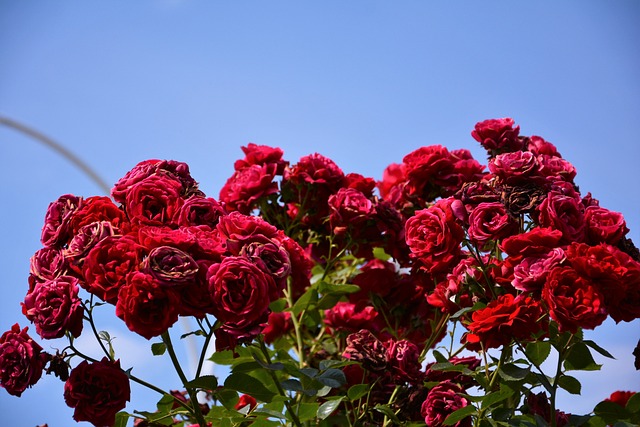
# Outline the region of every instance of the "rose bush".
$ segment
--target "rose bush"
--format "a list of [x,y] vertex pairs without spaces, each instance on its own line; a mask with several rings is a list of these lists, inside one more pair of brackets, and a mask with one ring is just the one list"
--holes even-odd
[[[640,318],[640,253],[631,241],[623,215],[600,206],[593,196],[581,193],[574,181],[577,172],[553,144],[538,136],[523,136],[512,118],[480,121],[471,133],[488,153],[488,168],[473,159],[468,150],[451,150],[439,145],[419,148],[385,169],[381,182],[355,173],[345,173],[334,161],[315,153],[289,163],[281,149],[249,144],[216,199],[204,195],[184,162],[148,160],[139,163],[114,185],[110,198],[63,195],[48,207],[41,236],[42,248],[32,256],[23,312],[43,340],[66,337],[67,346],[51,355],[16,324],[0,337],[0,386],[18,397],[46,372],[65,380],[64,401],[74,409],[74,419],[96,425],[253,426],[492,426],[637,425],[640,421],[640,393],[614,390],[589,413],[575,414],[557,405],[559,393],[579,394],[582,387],[571,371],[599,369],[591,353],[612,357],[607,351],[583,336],[582,330],[598,328],[608,318],[628,322]],[[150,356],[168,355],[182,382],[175,390],[162,390],[121,366],[113,338],[96,324],[94,309],[113,313],[133,332],[152,342]],[[193,330],[183,335],[203,340],[195,372],[185,372],[169,332],[180,316],[192,318]],[[160,393],[157,408],[145,411],[125,411],[133,381]],[[81,334],[93,334],[103,354],[87,354],[73,340]],[[205,358],[230,368],[227,376],[220,378],[202,373]],[[640,369],[640,347],[634,352],[636,369]],[[216,351],[207,353],[213,339]]]

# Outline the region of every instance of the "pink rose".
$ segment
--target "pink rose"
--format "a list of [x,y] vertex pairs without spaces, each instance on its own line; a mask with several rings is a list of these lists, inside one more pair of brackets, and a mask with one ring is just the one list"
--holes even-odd
[[546,280],[546,276],[551,269],[560,264],[566,259],[564,251],[560,248],[555,248],[545,254],[525,257],[514,267],[514,274],[513,287],[519,290],[527,292],[539,292],[542,288]]

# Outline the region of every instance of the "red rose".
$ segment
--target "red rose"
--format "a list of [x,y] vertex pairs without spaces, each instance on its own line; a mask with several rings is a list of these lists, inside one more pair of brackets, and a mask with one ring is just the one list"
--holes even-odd
[[233,175],[226,181],[220,192],[219,198],[225,205],[227,211],[238,211],[245,214],[249,214],[254,208],[258,207],[260,200],[278,192],[278,183],[274,181],[277,170],[275,165],[257,165],[255,164],[235,171]]
[[445,280],[437,284],[434,290],[427,297],[427,301],[430,305],[440,308],[442,312],[453,314],[464,307],[469,307],[473,305],[472,296],[468,291],[470,284],[479,283],[484,283],[484,279],[481,271],[475,258],[469,256],[461,260],[447,276]]
[[365,369],[374,372],[382,372],[387,368],[389,361],[387,355],[387,351],[383,343],[374,336],[370,331],[364,329],[349,335],[346,339],[346,347],[342,355],[346,359],[360,362]]
[[502,250],[511,256],[533,256],[547,253],[553,248],[557,247],[561,241],[562,235],[560,231],[550,228],[536,227],[527,232],[509,237],[503,240],[500,245]]
[[199,267],[196,261],[187,253],[177,248],[170,246],[159,246],[151,250],[145,259],[143,265],[144,271],[154,277],[160,285],[170,287],[175,286],[179,287],[195,281]]
[[495,155],[496,153],[510,151],[517,151],[522,149],[523,144],[522,140],[518,138],[520,128],[517,126],[513,127],[515,121],[511,118],[503,118],[499,119],[491,119],[476,123],[474,130],[471,133],[472,137],[482,145],[490,154]]
[[529,181],[531,177],[536,175],[538,168],[538,164],[536,158],[532,153],[528,152],[516,151],[518,152],[500,154],[494,158],[490,159],[488,167],[491,173],[498,177],[503,183],[511,185],[517,185]]
[[268,315],[268,308],[271,301],[269,297],[271,289],[275,287],[273,278],[245,257],[232,256],[223,259],[221,263],[212,265],[207,272],[207,279],[209,283],[209,290],[214,303],[214,314],[219,321],[230,324],[239,329],[244,325],[252,325]]
[[352,303],[348,302],[339,302],[332,308],[325,311],[325,322],[328,327],[336,331],[342,331],[355,332],[361,329],[375,330],[373,324],[375,319],[378,314],[374,307],[370,306],[359,307]]
[[378,188],[383,199],[388,201],[397,206],[401,198],[403,185],[407,178],[406,175],[406,166],[404,163],[400,164],[392,163],[383,171],[383,179],[377,183]]
[[267,165],[271,164],[276,166],[277,175],[282,175],[284,169],[288,162],[282,159],[283,153],[282,149],[261,145],[257,145],[253,143],[249,143],[246,147],[240,147],[245,154],[245,159],[237,160],[234,164],[234,169],[238,170],[255,165]]
[[537,155],[538,170],[538,174],[546,178],[549,182],[558,181],[563,181],[571,183],[577,174],[575,167],[569,162],[557,156],[543,154]]
[[44,339],[60,338],[68,331],[75,337],[79,336],[83,327],[83,308],[78,295],[78,279],[70,276],[61,276],[55,279],[37,283],[32,291],[26,295],[22,308],[23,314],[35,324],[37,333]]
[[162,176],[179,181],[181,185],[181,195],[187,197],[193,194],[199,194],[198,186],[195,180],[191,177],[188,165],[185,163],[172,160],[159,160],[151,159],[139,163],[114,185],[111,194],[114,200],[119,203],[126,204],[127,194],[133,186],[151,176]]
[[135,270],[126,277],[126,285],[120,289],[116,306],[116,315],[122,319],[130,330],[148,339],[160,335],[168,330],[178,319],[180,304],[180,299],[172,289],[160,286],[153,276]]
[[173,222],[177,223],[180,226],[205,226],[213,229],[217,224],[220,217],[226,214],[225,210],[219,202],[210,197],[197,196],[193,196],[183,202],[184,203],[176,214],[177,215]]
[[[460,395],[465,391],[461,387],[448,381],[446,381],[437,385],[430,390],[421,408],[421,414],[424,418],[426,424],[431,427],[439,427],[444,425],[444,420],[453,412],[469,405],[469,401]],[[452,425],[455,427],[464,427],[471,426],[471,418],[468,417]]]
[[628,391],[615,391],[606,399],[603,401],[613,402],[624,408],[627,404],[630,398],[636,394],[636,392]]
[[81,274],[84,261],[91,249],[104,239],[108,237],[120,234],[120,230],[116,229],[109,221],[99,221],[83,226],[73,238],[69,244],[69,247],[65,250],[65,254],[70,266],[76,273]]
[[369,301],[373,299],[375,294],[381,297],[386,296],[396,284],[398,280],[394,264],[374,258],[370,260],[360,268],[360,273],[353,278],[352,282],[360,287],[359,291],[348,296],[350,301],[354,303],[361,301]]
[[542,292],[542,296],[549,309],[550,315],[559,325],[561,331],[568,330],[574,334],[578,328],[593,329],[601,324],[607,317],[607,313],[603,296],[590,280],[580,276],[576,270],[569,266],[559,267],[554,268],[549,272]]
[[561,157],[554,144],[551,143],[538,136],[530,136],[527,141],[527,150],[531,152],[537,156],[542,154],[550,156]]
[[126,406],[126,402],[130,400],[130,386],[128,376],[121,370],[119,361],[112,362],[105,357],[101,361],[93,363],[83,361],[71,371],[64,388],[64,398],[67,405],[74,409],[73,420],[91,422],[95,427],[112,426],[115,422],[115,415]]
[[492,301],[484,308],[473,312],[472,321],[467,327],[470,332],[465,338],[471,349],[480,349],[479,343],[484,344],[484,349],[495,348],[508,344],[514,339],[522,341],[531,339],[533,335],[545,329],[545,322],[538,323],[544,312],[539,302],[530,297],[521,296],[515,297],[511,294],[505,294]]
[[278,229],[261,218],[256,216],[251,216],[236,212],[231,212],[230,214],[220,218],[217,228],[222,238],[225,239],[231,253],[238,253],[247,241],[248,242],[273,239],[278,237]]
[[291,312],[273,312],[269,314],[267,325],[263,328],[262,333],[264,336],[264,341],[266,344],[270,344],[288,332],[293,328],[293,324],[291,320]]
[[111,236],[105,238],[93,247],[85,259],[83,267],[84,284],[80,283],[86,290],[107,302],[116,305],[118,294],[121,287],[125,285],[127,275],[139,267],[142,257],[143,249],[132,236]]
[[69,227],[72,234],[76,234],[83,226],[100,221],[107,221],[120,230],[125,228],[126,217],[123,211],[114,204],[109,197],[103,196],[93,196],[83,200],[82,204],[73,213],[70,219]]
[[41,236],[41,242],[46,247],[51,246],[61,248],[67,244],[72,235],[70,231],[69,223],[73,213],[79,207],[83,198],[68,194],[59,197],[57,201],[51,203],[48,207],[45,217],[45,221]]
[[335,234],[343,234],[348,230],[357,233],[367,220],[372,219],[375,209],[372,201],[366,197],[363,193],[355,189],[349,188],[341,188],[337,193],[328,198],[328,202],[330,210],[330,224]]
[[244,394],[240,396],[240,397],[234,408],[239,411],[248,406],[248,411],[250,411],[257,406],[257,402],[256,399],[249,395],[245,394]]
[[457,223],[450,205],[451,201],[447,199],[442,199],[427,209],[416,211],[414,216],[408,219],[405,225],[405,234],[406,242],[412,253],[412,257],[419,259],[431,274],[446,271],[449,267],[457,262],[460,252],[460,244],[464,237],[464,232],[461,226]]
[[588,206],[585,210],[585,218],[587,239],[589,243],[593,244],[606,243],[616,246],[620,241],[629,231],[626,225],[625,219],[621,213],[611,211],[599,206]]
[[566,258],[564,251],[560,248],[555,248],[545,254],[530,256],[523,258],[514,268],[514,274],[513,287],[519,290],[527,292],[539,292],[545,283],[548,272],[557,265],[561,264]]
[[423,382],[424,374],[421,370],[422,366],[419,360],[420,351],[416,345],[406,340],[391,340],[386,343],[387,349],[387,358],[394,376],[398,380],[402,382],[405,381],[415,384]]
[[490,203],[481,203],[475,207],[469,216],[469,224],[468,233],[470,240],[478,244],[481,248],[490,241],[497,241],[517,233],[519,229],[519,225],[515,218],[509,215],[504,205],[499,202],[494,202]]
[[47,360],[47,354],[42,352],[42,347],[35,342],[27,333],[28,329],[26,326],[22,331],[17,323],[12,326],[11,330],[4,332],[0,338],[0,385],[10,394],[19,397],[29,387],[35,384],[40,378]]
[[182,182],[176,178],[163,175],[151,175],[138,182],[126,191],[125,205],[127,214],[132,225],[136,226],[153,225],[151,226],[175,225],[173,221],[183,202],[182,196],[183,186]]
[[30,274],[35,277],[38,281],[51,280],[63,275],[67,272],[67,262],[63,250],[53,247],[46,247],[37,251],[30,259]]
[[565,194],[555,190],[550,192],[547,197],[539,206],[539,216],[538,221],[541,227],[547,227],[561,231],[563,236],[562,242],[565,243],[584,241],[585,235],[585,219],[584,215],[585,209],[577,193],[571,194]]

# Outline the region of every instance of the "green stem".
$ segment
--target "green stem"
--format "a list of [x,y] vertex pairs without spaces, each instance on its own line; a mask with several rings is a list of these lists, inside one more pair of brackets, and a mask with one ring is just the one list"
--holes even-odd
[[207,350],[211,339],[214,333],[218,326],[217,320],[213,328],[210,329],[206,336],[205,341],[202,348],[197,367],[195,377],[197,378],[200,376],[202,369]]
[[166,346],[172,362],[177,373],[190,397],[193,409],[193,413],[200,427],[206,427],[206,423],[203,416],[198,403],[196,393],[194,389],[187,386],[188,381],[181,367],[177,357],[168,332],[163,332],[161,337]]
[[100,337],[96,327],[93,320],[92,311],[94,307],[92,306],[93,300],[93,294],[90,301],[91,308],[88,309],[82,302],[82,304],[87,314],[87,320],[89,323],[93,332],[93,333],[106,356],[111,360],[113,359],[110,353],[106,348]]

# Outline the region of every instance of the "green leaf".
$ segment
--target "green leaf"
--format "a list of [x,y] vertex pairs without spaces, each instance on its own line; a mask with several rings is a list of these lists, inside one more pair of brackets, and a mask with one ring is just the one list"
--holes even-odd
[[469,405],[455,411],[448,416],[444,421],[443,425],[453,425],[474,413],[475,413],[476,409],[473,405]]
[[324,371],[330,368],[338,368],[354,364],[354,362],[347,360],[333,360],[327,359],[329,360],[322,360],[319,364],[319,370]]
[[613,402],[607,401],[599,402],[594,409],[594,413],[601,418],[608,424],[614,424],[616,421],[628,419],[630,416],[629,412],[621,406]]
[[346,378],[344,373],[342,370],[330,368],[319,375],[316,379],[322,384],[329,387],[334,388],[338,388],[347,383]]
[[111,340],[110,334],[106,331],[100,331],[98,334],[100,339],[108,342],[109,341]]
[[229,350],[222,351],[216,352],[208,359],[216,364],[223,365],[231,365],[234,361],[234,355],[233,351]]
[[[256,418],[251,424],[252,427],[274,427],[283,425],[280,422],[263,418]],[[235,425],[237,424],[232,424]]]
[[287,300],[284,298],[280,298],[270,303],[269,307],[272,312],[281,312],[285,310],[287,306]]
[[525,353],[528,359],[534,364],[539,366],[547,359],[550,353],[551,349],[551,343],[548,341],[536,341],[528,344],[526,347]]
[[257,409],[252,412],[253,415],[265,415],[269,417],[272,417],[284,420],[286,418],[281,412],[274,410],[266,408],[259,408],[261,409]]
[[230,374],[225,380],[224,387],[233,390],[253,396],[256,399],[267,403],[271,401],[276,394],[270,390],[256,378],[241,372],[240,372]]
[[612,355],[606,350],[598,345],[594,342],[590,340],[584,340],[583,343],[590,347],[597,352],[603,356],[615,360],[615,357]]
[[312,402],[314,403],[302,403],[298,405],[298,412],[297,414],[300,421],[306,421],[310,420],[315,419],[320,406],[319,403]]
[[633,414],[640,414],[640,393],[638,392],[636,393],[630,397],[625,407],[627,411],[628,411]]
[[578,342],[571,347],[564,363],[564,368],[567,370],[583,370],[587,371],[600,370],[601,365],[596,364],[592,356],[588,347],[583,342]]
[[506,387],[502,387],[499,391],[491,393],[485,396],[482,400],[482,409],[486,409],[499,402],[501,402],[509,397],[515,393],[511,388]]
[[156,356],[163,355],[166,351],[167,348],[165,343],[164,342],[160,342],[158,343],[153,343],[151,346],[151,350],[153,355]]
[[304,310],[310,307],[311,305],[316,303],[318,299],[318,292],[314,287],[310,287],[302,296],[300,296],[291,309],[292,315],[297,316]]
[[574,377],[566,375],[562,375],[558,380],[558,385],[565,390],[571,394],[580,395],[581,391],[581,383]]
[[323,420],[330,416],[337,408],[345,397],[341,397],[338,399],[328,401],[319,406],[316,417]]
[[301,382],[295,379],[289,379],[285,380],[280,383],[282,387],[284,390],[293,391],[302,391],[303,389]]
[[127,425],[128,420],[130,416],[128,413],[124,412],[118,412],[115,418],[115,422],[113,427],[126,427]]
[[347,396],[351,402],[359,399],[365,396],[369,392],[370,388],[369,384],[356,384],[348,389]]
[[394,412],[388,405],[384,405],[378,404],[373,408],[377,411],[383,414],[389,418],[392,422],[396,424],[400,424],[401,423]]
[[284,364],[280,362],[272,363],[268,364],[263,361],[260,359],[255,355],[253,355],[254,360],[261,366],[266,369],[276,371],[285,369],[284,368]]
[[212,375],[204,375],[190,381],[186,384],[186,387],[212,391],[216,389],[218,385],[217,378]]
[[499,375],[507,382],[514,381],[519,381],[525,379],[530,372],[529,368],[523,368],[519,367],[514,364],[506,364],[501,367],[499,371]]

